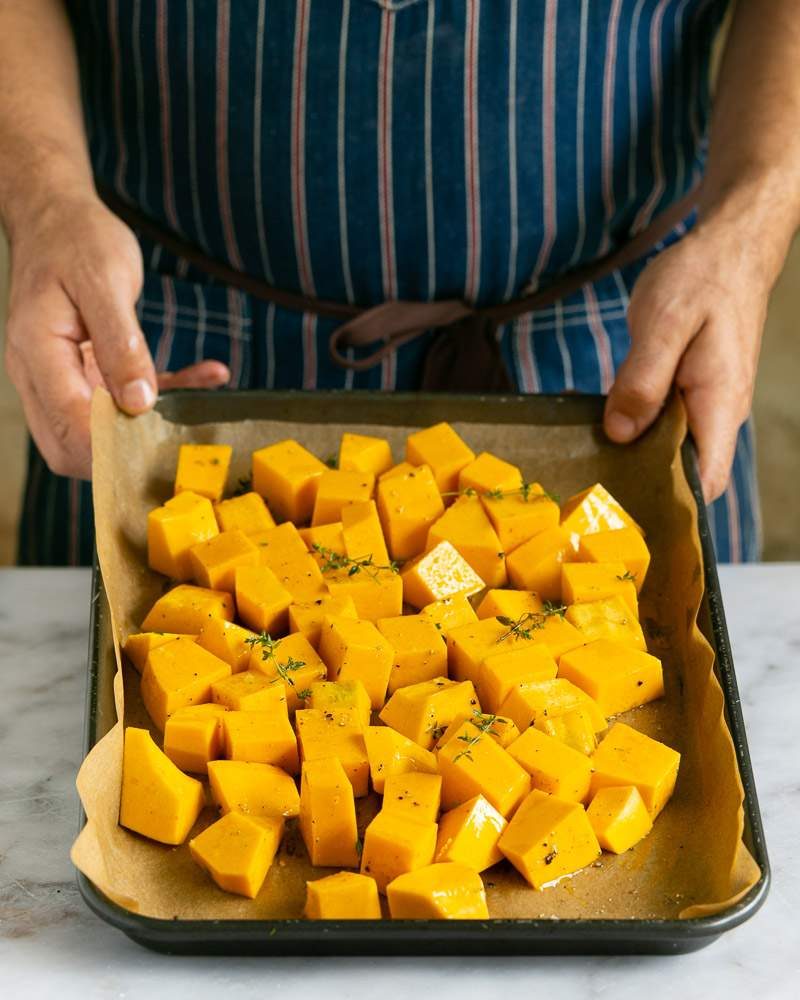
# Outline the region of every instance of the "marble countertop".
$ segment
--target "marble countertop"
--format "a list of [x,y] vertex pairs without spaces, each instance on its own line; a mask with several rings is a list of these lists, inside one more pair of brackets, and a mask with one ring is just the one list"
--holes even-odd
[[612,996],[617,1000],[664,997],[790,998],[800,995],[797,976],[800,971],[800,869],[796,847],[800,834],[800,780],[797,769],[800,636],[800,565],[723,567],[721,580],[773,871],[773,889],[764,907],[753,919],[702,951],[683,957],[383,959],[343,958],[263,959],[166,957],[146,951],[92,915],[79,896],[68,852],[77,829],[78,803],[73,781],[81,759],[88,623],[89,572],[77,570],[0,570],[0,971],[0,994],[12,1000],[163,996],[178,1000],[223,994],[227,997],[399,997],[426,992],[442,1000],[512,995],[536,988],[550,1000]]

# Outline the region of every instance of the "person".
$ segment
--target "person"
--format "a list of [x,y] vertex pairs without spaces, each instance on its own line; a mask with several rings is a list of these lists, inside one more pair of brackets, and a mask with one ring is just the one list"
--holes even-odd
[[[21,563],[82,563],[91,557],[89,404],[92,385],[104,381],[123,410],[136,415],[152,406],[159,389],[188,386],[414,389],[441,329],[406,338],[368,364],[372,348],[353,340],[334,357],[328,343],[342,320],[313,306],[319,301],[366,309],[395,300],[491,307],[564,286],[566,294],[492,327],[494,347],[510,380],[521,392],[606,392],[605,431],[616,442],[630,442],[652,424],[673,384],[683,393],[720,559],[757,559],[760,529],[749,411],[767,301],[797,225],[800,198],[800,10],[794,0],[736,2],[712,105],[710,87],[712,46],[729,4],[722,0],[298,0],[290,4],[255,0],[8,0],[0,5],[0,213],[11,243],[11,277],[5,364],[22,400],[32,439],[19,550]],[[632,261],[623,250],[653,233],[678,205],[683,215]],[[288,301],[245,291],[237,275],[288,294]],[[130,228],[101,199],[131,211]],[[477,370],[467,339],[456,355]],[[579,288],[563,280],[593,273]]]

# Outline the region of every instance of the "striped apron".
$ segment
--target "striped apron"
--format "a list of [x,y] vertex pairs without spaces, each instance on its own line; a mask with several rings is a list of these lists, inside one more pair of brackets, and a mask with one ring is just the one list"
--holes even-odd
[[[211,257],[280,288],[367,307],[388,299],[462,299],[476,306],[502,302],[534,290],[618,247],[700,180],[707,150],[710,51],[728,0],[236,0],[70,0],[92,161],[99,181]],[[159,370],[178,368],[207,357],[230,365],[233,387],[416,389],[430,337],[419,337],[365,371],[344,370],[330,359],[327,342],[338,320],[283,308],[217,283],[155,242],[141,238],[147,272],[137,313]],[[499,345],[520,392],[607,392],[630,344],[625,315],[631,290],[649,258],[680,238],[695,220],[690,215],[647,255],[555,303],[502,326]],[[88,486],[51,475],[32,445],[19,547],[21,563],[80,564],[92,556],[91,500]],[[723,562],[758,559],[760,532],[752,427],[748,422],[740,434],[730,486],[709,511],[718,555]]]

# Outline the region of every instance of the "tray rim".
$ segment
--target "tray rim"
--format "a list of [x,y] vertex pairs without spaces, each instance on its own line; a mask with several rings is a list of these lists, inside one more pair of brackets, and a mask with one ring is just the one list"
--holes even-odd
[[[678,954],[700,949],[751,918],[762,906],[770,888],[771,872],[720,588],[717,566],[691,435],[687,435],[680,449],[684,470],[696,504],[704,573],[704,593],[713,634],[707,637],[715,652],[715,670],[723,692],[725,716],[734,745],[743,788],[744,837],[761,874],[754,886],[728,910],[708,916],[685,918],[490,919],[486,921],[378,920],[329,921],[279,920],[180,920],[149,917],[127,910],[102,893],[84,873],[77,871],[78,891],[93,913],[138,943],[154,950],[176,953],[294,955],[317,953],[354,955],[375,954],[460,954],[647,953]],[[489,396],[436,393],[392,393],[393,402],[411,402],[520,407],[557,416],[545,423],[598,423],[606,397],[592,394],[552,394]],[[104,587],[96,553],[93,561],[83,754],[88,754],[98,740],[96,715],[102,619],[106,605]],[[386,402],[387,394],[371,390],[343,391],[265,390],[233,391],[177,390],[161,397],[156,409],[168,409],[168,400],[216,401],[227,396],[281,402],[357,399]],[[79,806],[79,832],[86,824],[85,812]]]

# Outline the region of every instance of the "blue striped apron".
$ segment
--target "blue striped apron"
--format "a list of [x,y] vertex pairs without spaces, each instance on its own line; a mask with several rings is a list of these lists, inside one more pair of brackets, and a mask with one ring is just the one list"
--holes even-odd
[[[460,298],[479,304],[509,300],[615,248],[698,182],[703,170],[708,134],[710,52],[727,0],[236,0],[72,0],[69,5],[77,43],[91,156],[97,177],[158,221],[217,259],[281,288],[366,306],[388,299]],[[415,389],[429,340],[421,336],[368,371],[343,370],[328,357],[327,342],[337,320],[286,310],[209,281],[182,259],[144,241],[146,276],[138,316],[160,371],[213,357],[230,365],[234,387]],[[647,257],[503,328],[500,347],[522,392],[607,392],[630,344],[625,318],[629,295]],[[33,448],[19,549],[23,563],[80,563],[90,557],[92,533],[89,488],[51,475]],[[752,427],[741,431],[730,487],[710,509],[718,555],[723,562],[758,559],[760,534]],[[653,253],[678,239],[694,221],[690,216]]]

